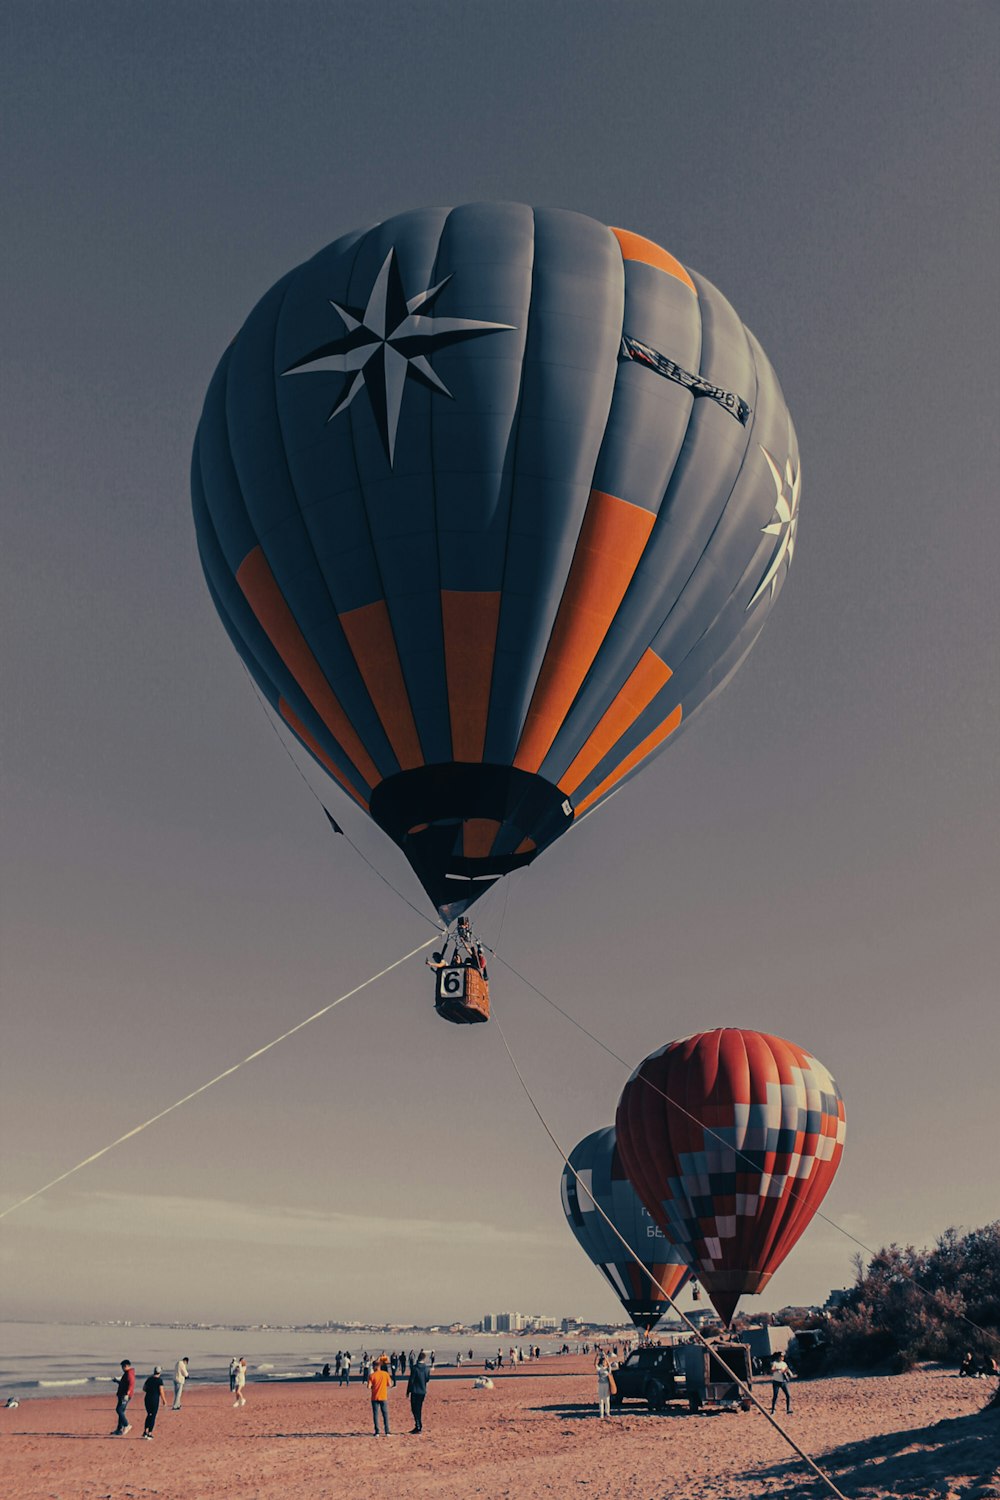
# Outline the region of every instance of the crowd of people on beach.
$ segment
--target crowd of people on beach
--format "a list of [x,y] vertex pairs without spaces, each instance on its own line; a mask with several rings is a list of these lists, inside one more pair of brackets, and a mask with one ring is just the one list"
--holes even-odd
[[[384,1353],[376,1357],[363,1349],[359,1363],[359,1378],[362,1383],[367,1384],[377,1360],[386,1359],[393,1383],[412,1371],[418,1361],[425,1360],[433,1372],[437,1356],[433,1349],[426,1353],[421,1349],[417,1354],[412,1350]],[[350,1350],[338,1350],[332,1364],[326,1363],[319,1374],[320,1379],[331,1379],[342,1385],[350,1385],[354,1359]],[[463,1357],[460,1352],[457,1356],[458,1365],[462,1365]],[[473,1351],[469,1350],[469,1360],[473,1358]]]
[[[373,1421],[373,1435],[379,1436],[379,1421],[383,1436],[389,1436],[388,1391],[404,1378],[414,1424],[411,1433],[423,1432],[423,1407],[429,1381],[434,1372],[437,1359],[435,1349],[372,1354],[365,1348],[358,1359],[358,1381],[369,1388]],[[142,1438],[152,1440],[159,1410],[167,1401],[162,1367],[156,1365],[142,1386],[145,1420]],[[616,1342],[606,1350],[601,1345],[595,1346],[595,1363],[598,1373],[599,1416],[609,1415],[609,1396],[614,1393],[613,1372],[619,1362],[619,1346]],[[116,1389],[117,1426],[112,1436],[123,1437],[132,1430],[127,1411],[136,1389],[136,1372],[130,1361],[123,1358]],[[498,1347],[495,1356],[485,1356],[483,1370],[516,1370],[519,1365],[541,1360],[542,1352],[539,1345],[520,1346]],[[316,1377],[342,1385],[350,1385],[355,1358],[350,1350],[337,1350],[332,1362],[326,1362]],[[246,1356],[232,1356],[228,1371],[230,1392],[234,1408],[245,1407],[248,1369]],[[183,1388],[190,1375],[190,1358],[183,1355],[176,1363],[173,1376],[173,1411],[181,1410]],[[476,1362],[473,1348],[457,1352],[454,1363],[457,1368]],[[589,1354],[592,1346],[585,1344],[582,1352]],[[569,1353],[568,1345],[560,1352]]]
[[[411,1351],[372,1356],[366,1349],[360,1357],[360,1379],[368,1387],[372,1413],[374,1436],[378,1437],[380,1420],[382,1436],[390,1437],[388,1391],[404,1378],[413,1421],[412,1434],[423,1432],[423,1407],[429,1382],[436,1363],[435,1351]],[[116,1385],[116,1406],[117,1426],[111,1436],[124,1437],[133,1429],[128,1417],[128,1408],[136,1389],[136,1372],[130,1360],[124,1358],[120,1363],[121,1372]],[[145,1419],[142,1439],[152,1440],[159,1410],[167,1401],[162,1366],[156,1365],[143,1384]],[[245,1356],[233,1356],[229,1366],[229,1385],[234,1407],[245,1407],[248,1365]],[[337,1351],[333,1367],[327,1362],[319,1378],[334,1378],[341,1384],[350,1384],[353,1359],[350,1351]],[[172,1411],[180,1410],[184,1385],[189,1378],[190,1362],[188,1355],[178,1360],[174,1370]],[[459,1352],[456,1362],[460,1367],[464,1358]],[[475,1358],[470,1348],[467,1359]]]

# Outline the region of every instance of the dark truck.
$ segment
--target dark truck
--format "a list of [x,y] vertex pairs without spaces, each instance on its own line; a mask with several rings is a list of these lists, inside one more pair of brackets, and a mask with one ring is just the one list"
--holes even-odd
[[659,1411],[671,1400],[683,1399],[685,1393],[675,1360],[676,1350],[670,1346],[650,1345],[635,1349],[613,1373],[617,1389],[611,1400],[612,1407],[620,1407],[625,1400],[644,1400],[651,1411]]

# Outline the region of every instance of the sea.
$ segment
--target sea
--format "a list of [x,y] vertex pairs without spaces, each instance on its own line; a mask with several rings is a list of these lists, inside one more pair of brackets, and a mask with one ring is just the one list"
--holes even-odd
[[[455,1366],[460,1351],[464,1359],[472,1348],[475,1363],[515,1344],[527,1349],[528,1334],[455,1334],[436,1329],[411,1327],[392,1332],[357,1326],[329,1330],[265,1327],[166,1327],[158,1325],[0,1322],[0,1407],[8,1399],[85,1395],[108,1391],[119,1378],[121,1359],[130,1358],[140,1383],[158,1363],[169,1378],[179,1357],[189,1355],[191,1388],[200,1383],[227,1383],[230,1359],[246,1356],[249,1380],[261,1382],[318,1378],[324,1364],[333,1364],[337,1349],[353,1352],[353,1378],[357,1379],[361,1352],[434,1349],[437,1367]],[[544,1355],[558,1352],[564,1344],[561,1334],[531,1335],[530,1340]]]

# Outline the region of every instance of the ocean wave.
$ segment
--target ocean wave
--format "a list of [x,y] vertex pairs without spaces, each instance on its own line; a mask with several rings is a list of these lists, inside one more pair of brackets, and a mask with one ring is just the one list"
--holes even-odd
[[34,1383],[40,1388],[50,1388],[82,1385],[90,1383],[90,1377],[80,1377],[75,1378],[56,1380],[50,1380],[41,1379]]

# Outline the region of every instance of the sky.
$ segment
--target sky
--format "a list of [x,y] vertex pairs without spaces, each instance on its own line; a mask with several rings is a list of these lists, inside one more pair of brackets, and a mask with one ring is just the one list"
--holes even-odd
[[[609,1122],[632,1065],[670,1039],[732,1024],[792,1038],[831,1068],[847,1101],[847,1151],[822,1212],[754,1307],[816,1302],[851,1280],[856,1244],[930,1243],[950,1225],[981,1226],[1000,1213],[993,1150],[998,1080],[998,430],[998,8],[989,4],[577,3],[66,4],[16,0],[5,7],[0,62],[5,223],[2,245],[3,802],[1,1208],[15,1202],[427,940],[431,912],[401,854],[314,768],[285,754],[216,618],[197,560],[187,483],[191,446],[206,386],[222,350],[277,277],[341,234],[411,207],[496,199],[572,209],[649,236],[718,285],[769,352],[798,430],[804,480],[794,565],[764,634],[738,675],[685,736],[595,816],[479,904],[481,933],[516,970],[602,1042],[604,1050],[497,962],[494,1007],[536,1105],[562,1149]],[[562,1222],[559,1158],[515,1075],[498,1029],[442,1026],[420,956],[2,1222],[0,1252],[7,1317],[262,1321],[475,1319],[494,1309],[614,1319],[618,1304]],[[310,787],[324,794],[361,854],[331,834]]]

